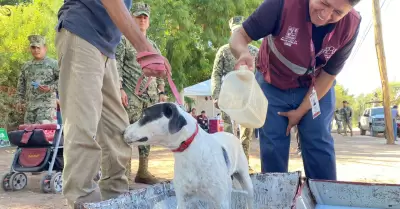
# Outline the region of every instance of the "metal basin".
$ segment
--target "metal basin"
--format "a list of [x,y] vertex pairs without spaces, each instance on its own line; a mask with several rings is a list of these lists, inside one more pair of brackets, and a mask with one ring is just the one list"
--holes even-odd
[[[254,187],[254,209],[287,209],[292,207],[294,203],[297,191],[299,187],[301,172],[293,172],[291,173],[279,173],[257,174],[251,175]],[[81,205],[86,209],[169,209],[176,208],[177,204],[174,190],[172,182],[166,182],[137,190],[133,190],[128,193],[124,194],[117,198],[95,203],[89,203]],[[241,190],[235,190],[232,194],[232,200],[231,209],[246,209],[246,192]],[[210,209],[205,202],[198,200],[196,203],[196,209]]]

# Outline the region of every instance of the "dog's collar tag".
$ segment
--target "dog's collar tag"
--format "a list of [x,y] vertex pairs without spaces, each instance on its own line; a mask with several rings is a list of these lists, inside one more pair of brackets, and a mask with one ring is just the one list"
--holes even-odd
[[200,125],[196,124],[196,129],[194,133],[186,140],[182,142],[180,146],[176,149],[172,150],[172,152],[182,152],[186,150],[190,145],[193,141],[199,130],[199,126]]

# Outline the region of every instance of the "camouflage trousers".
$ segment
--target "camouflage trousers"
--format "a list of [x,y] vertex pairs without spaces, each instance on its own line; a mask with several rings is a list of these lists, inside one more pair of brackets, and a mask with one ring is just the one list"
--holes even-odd
[[343,126],[343,132],[346,136],[347,134],[347,128],[351,129],[350,130],[351,137],[353,135],[352,130],[352,123],[345,120],[343,122],[342,120]]
[[[128,107],[126,107],[126,110],[128,114],[130,124],[132,124],[139,120],[141,115],[142,115],[143,110],[149,106],[148,103],[141,100],[135,95],[128,95],[129,100],[128,103]],[[150,152],[150,147],[149,145],[143,146],[145,145],[140,145],[139,147],[138,145],[139,157],[148,157]]]
[[337,133],[340,134],[341,134],[342,130],[342,121],[336,121],[337,129]]
[[30,109],[28,108],[25,113],[24,118],[24,123],[27,124],[42,124],[57,123],[57,114],[56,107],[51,108],[47,107],[42,107],[40,108]]
[[248,162],[249,162],[249,159],[250,143],[253,136],[254,129],[250,128],[248,128],[241,126],[240,131],[240,139],[242,142],[242,146]]
[[[247,160],[249,160],[249,156],[250,144],[251,138],[252,140],[254,130],[250,128],[248,128],[241,126],[240,131],[240,135],[239,137],[242,143],[242,146],[245,154],[247,158]],[[232,121],[230,117],[224,112],[222,112],[222,118],[224,121],[224,131],[227,132],[237,135],[236,132],[233,132],[234,128],[234,124],[232,124]]]
[[221,111],[222,119],[224,122],[224,131],[227,132],[231,133],[235,135],[237,134],[233,132],[233,126],[230,116],[224,112]]

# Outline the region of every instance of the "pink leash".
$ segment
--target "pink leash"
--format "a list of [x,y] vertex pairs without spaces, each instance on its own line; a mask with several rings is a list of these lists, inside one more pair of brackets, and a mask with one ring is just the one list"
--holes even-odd
[[[154,71],[166,71],[167,76],[168,78],[168,82],[170,86],[171,90],[179,105],[183,105],[180,95],[172,79],[172,75],[170,66],[167,59],[164,58],[164,57],[157,53],[149,52],[139,52],[137,55],[137,60],[141,67],[150,69]],[[150,84],[151,80],[152,82],[153,77],[148,78],[144,88],[140,91],[139,92],[140,86],[145,76],[144,73],[139,79],[137,84],[135,88],[135,94],[140,95],[147,89]]]

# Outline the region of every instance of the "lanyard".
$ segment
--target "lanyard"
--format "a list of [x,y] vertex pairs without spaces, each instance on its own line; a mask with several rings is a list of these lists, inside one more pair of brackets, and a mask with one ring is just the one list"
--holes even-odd
[[[311,58],[309,68],[306,73],[307,74],[311,71],[312,82],[312,86],[314,86],[315,82],[315,78],[316,78],[315,74],[316,68],[316,58],[322,54],[323,54],[324,51],[322,47],[321,46],[321,50],[316,54],[315,53],[315,48],[314,43],[312,37],[312,24],[309,24],[308,27],[308,31],[311,38],[310,41],[310,52]],[[328,36],[328,41],[332,38],[333,32],[333,31],[323,38],[322,46],[324,44],[326,36],[327,38]]]

